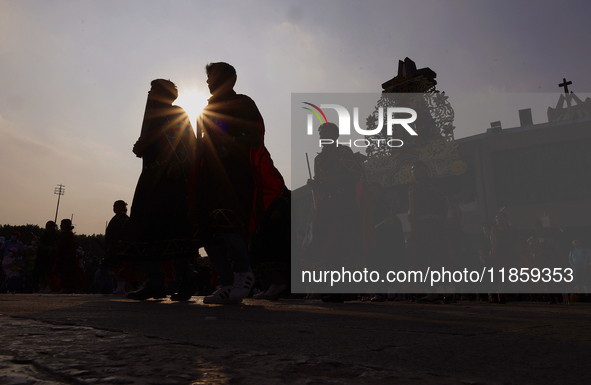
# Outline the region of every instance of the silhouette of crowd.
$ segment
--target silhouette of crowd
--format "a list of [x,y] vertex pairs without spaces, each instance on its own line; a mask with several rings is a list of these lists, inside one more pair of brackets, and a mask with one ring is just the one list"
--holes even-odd
[[[340,302],[351,299],[440,301],[449,302],[465,299],[478,299],[498,303],[521,299],[556,302],[571,298],[555,292],[550,283],[545,294],[510,295],[495,293],[453,295],[453,288],[442,286],[427,296],[408,294],[408,288],[394,285],[389,292],[353,295],[310,293],[289,293],[291,255],[298,257],[302,265],[312,269],[334,270],[340,267],[399,270],[462,266],[474,267],[492,265],[520,268],[571,267],[575,271],[570,293],[579,293],[578,300],[589,300],[591,252],[579,239],[572,240],[572,249],[565,246],[565,232],[536,220],[528,237],[512,227],[506,210],[495,215],[495,223],[485,223],[481,237],[472,244],[466,241],[461,229],[462,212],[449,194],[445,193],[429,175],[429,168],[421,161],[412,165],[413,182],[408,191],[408,217],[411,228],[410,237],[405,239],[401,222],[385,201],[384,185],[368,182],[362,163],[347,146],[333,145],[340,134],[336,125],[327,122],[319,128],[319,135],[326,143],[314,161],[314,177],[307,181],[313,193],[314,211],[306,230],[291,227],[291,194],[264,144],[265,128],[263,119],[254,100],[233,90],[238,77],[235,68],[227,63],[219,62],[206,65],[207,83],[212,96],[198,119],[195,132],[184,109],[173,104],[178,95],[176,85],[168,79],[156,79],[151,82],[140,134],[132,150],[142,161],[142,168],[128,215],[127,202],[118,199],[113,205],[114,215],[107,226],[101,255],[85,255],[76,238],[71,220],[48,221],[41,236],[24,246],[17,230],[0,237],[2,259],[1,290],[12,292],[120,294],[134,300],[159,299],[169,296],[172,301],[186,301],[196,294],[203,295],[205,304],[234,304],[253,294],[255,299],[276,299],[280,297],[317,298],[330,302]],[[423,287],[417,286],[415,292],[424,293]]]

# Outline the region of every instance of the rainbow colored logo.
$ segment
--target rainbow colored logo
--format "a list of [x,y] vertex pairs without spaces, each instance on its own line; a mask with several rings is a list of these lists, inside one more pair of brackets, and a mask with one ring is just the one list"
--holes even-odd
[[324,119],[324,123],[317,112],[307,107],[302,107],[302,108],[311,112],[316,115],[321,125],[322,124],[327,123],[327,119],[323,111],[317,106],[311,103],[305,102],[303,102],[303,103],[313,107],[314,108],[321,114]]

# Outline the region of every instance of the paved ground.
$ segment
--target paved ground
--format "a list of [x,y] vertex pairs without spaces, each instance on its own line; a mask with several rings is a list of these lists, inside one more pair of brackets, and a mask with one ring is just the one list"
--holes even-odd
[[168,300],[136,302],[112,296],[72,295],[0,294],[0,384],[283,384],[591,384],[591,303],[550,304],[514,302],[504,305],[469,302],[441,305],[392,302],[379,303],[351,302],[336,304],[299,300],[264,301],[248,300],[243,304],[230,306],[204,305],[199,296],[186,303],[173,303]]

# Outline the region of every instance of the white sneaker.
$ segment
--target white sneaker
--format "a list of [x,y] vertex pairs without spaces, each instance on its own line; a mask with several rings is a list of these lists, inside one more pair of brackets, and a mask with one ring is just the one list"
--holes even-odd
[[417,302],[421,303],[422,302],[427,302],[432,303],[438,300],[439,299],[439,295],[434,293],[430,293],[432,294],[427,294],[427,295],[419,299]]
[[269,291],[269,289],[260,292],[254,295],[253,294],[253,299],[266,299],[265,294],[266,296],[267,291]]
[[271,284],[269,288],[265,291],[253,296],[254,299],[278,299],[280,293],[281,294],[287,287],[287,286],[283,284],[277,285],[275,284]]
[[233,288],[233,287],[228,285],[221,287],[211,295],[203,298],[203,304],[232,304],[241,302],[241,299],[236,300],[230,298],[230,294]]
[[50,289],[49,285],[46,285],[46,287],[40,291],[39,292],[39,293],[46,294],[51,293],[51,289]]
[[118,281],[116,290],[111,294],[116,295],[125,295],[126,293],[125,286],[126,282],[124,281]]
[[269,288],[264,294],[264,299],[278,299],[280,293],[281,294],[287,287],[287,286],[283,284],[278,285],[274,284],[272,284]]
[[230,298],[236,300],[241,300],[248,296],[254,283],[254,276],[252,271],[242,273],[235,273],[234,283],[230,294]]

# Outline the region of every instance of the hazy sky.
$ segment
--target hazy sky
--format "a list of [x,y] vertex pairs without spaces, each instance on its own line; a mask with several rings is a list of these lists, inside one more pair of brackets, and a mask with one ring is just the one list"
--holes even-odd
[[[0,179],[1,183],[0,224],[43,224],[55,216],[57,196],[52,193],[59,182],[67,187],[61,199],[58,220],[73,215],[77,233],[103,233],[115,200],[131,202],[142,162],[130,151],[139,134],[149,83],[154,78],[168,78],[176,83],[182,98],[177,102],[191,112],[208,97],[204,67],[208,62],[225,61],[234,65],[238,73],[237,92],[252,96],[264,117],[267,129],[266,144],[290,188],[300,186],[305,180],[290,180],[290,99],[293,92],[381,92],[381,84],[396,75],[398,60],[411,57],[419,68],[428,66],[437,72],[438,88],[451,96],[455,93],[557,93],[563,76],[574,82],[570,89],[578,93],[591,91],[589,36],[591,32],[591,1],[578,1],[399,1],[395,0],[373,1],[108,1],[0,0]],[[492,119],[484,117],[480,125],[460,126],[456,129],[456,138],[484,132]],[[508,111],[497,111],[504,127],[518,125],[517,107],[507,105]],[[548,104],[533,110],[535,123],[543,122]]]

